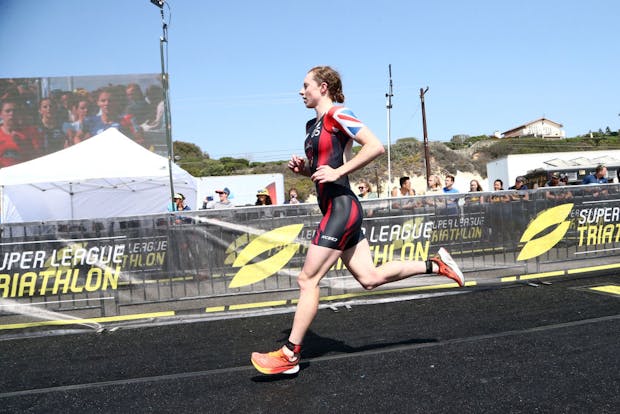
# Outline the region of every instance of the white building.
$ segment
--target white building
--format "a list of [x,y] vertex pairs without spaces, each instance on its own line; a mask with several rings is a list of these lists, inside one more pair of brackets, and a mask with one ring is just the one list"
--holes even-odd
[[525,176],[539,170],[545,172],[558,172],[568,175],[570,183],[577,183],[586,175],[592,173],[597,165],[602,164],[608,166],[608,176],[610,180],[617,177],[617,172],[620,167],[620,150],[606,150],[604,151],[565,152],[522,154],[509,155],[487,163],[487,177],[491,187],[494,180],[499,179],[503,181],[505,189],[513,185],[517,176]]
[[563,125],[545,118],[544,117],[525,124],[504,132],[502,134],[503,138],[535,137],[550,139],[558,139],[565,138],[565,131],[561,129]]

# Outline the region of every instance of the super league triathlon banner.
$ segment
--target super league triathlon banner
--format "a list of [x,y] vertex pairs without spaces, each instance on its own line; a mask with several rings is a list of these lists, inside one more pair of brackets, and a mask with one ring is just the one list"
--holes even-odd
[[[307,249],[322,215],[315,204],[251,207],[222,210],[203,210],[118,220],[11,225],[3,225],[0,247],[0,298],[32,298],[55,295],[77,298],[86,294],[108,294],[129,289],[148,289],[149,285],[165,283],[170,289],[155,289],[148,294],[151,301],[198,296],[204,297],[265,292],[296,287],[295,278],[302,266]],[[561,188],[555,191],[563,196],[551,198],[546,190],[530,191],[519,195],[506,192],[506,196],[493,201],[490,193],[474,203],[465,195],[437,196],[392,200],[374,200],[363,203],[366,217],[363,226],[376,266],[394,260],[426,260],[441,246],[448,248],[465,272],[492,271],[497,278],[514,273],[514,268],[533,269],[544,265],[546,270],[565,269],[574,261],[600,263],[617,259],[620,243],[620,198],[617,185],[608,185],[598,192],[589,187]],[[339,261],[332,268],[325,279],[351,277]]]
[[[160,74],[130,74],[124,75],[81,76],[26,78],[0,78],[0,119],[9,133],[0,131],[0,168],[18,164],[68,147],[96,135],[109,127],[114,127],[143,146],[161,155],[167,155],[163,115],[158,107],[163,98],[163,91]],[[102,114],[105,110],[106,122],[102,122]]]

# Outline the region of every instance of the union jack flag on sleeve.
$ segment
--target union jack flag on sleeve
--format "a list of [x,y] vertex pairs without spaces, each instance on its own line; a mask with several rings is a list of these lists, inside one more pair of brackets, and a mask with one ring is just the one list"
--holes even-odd
[[333,116],[336,125],[334,126],[338,129],[344,132],[352,138],[355,136],[364,125],[354,114],[349,108],[344,107],[340,107],[334,111]]

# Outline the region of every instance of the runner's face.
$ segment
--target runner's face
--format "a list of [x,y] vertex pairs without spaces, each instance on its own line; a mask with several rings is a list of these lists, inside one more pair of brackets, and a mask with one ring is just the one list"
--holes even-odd
[[303,99],[304,103],[307,108],[315,108],[319,102],[319,101],[322,96],[321,89],[321,85],[318,84],[314,77],[314,73],[308,73],[304,79],[303,85],[299,93]]

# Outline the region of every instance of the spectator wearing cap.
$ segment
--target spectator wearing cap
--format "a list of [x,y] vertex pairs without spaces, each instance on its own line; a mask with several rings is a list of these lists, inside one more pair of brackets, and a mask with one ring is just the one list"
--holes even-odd
[[268,190],[263,188],[263,189],[258,190],[256,195],[257,199],[255,205],[271,205],[273,204],[270,196]]
[[175,193],[173,196],[173,201],[170,207],[169,206],[169,211],[183,211],[190,210],[189,206],[185,205],[185,196],[181,193]]
[[230,208],[234,207],[230,200],[229,201],[230,192],[229,188],[225,187],[223,189],[215,190],[215,194],[216,192],[220,200],[216,201],[213,205],[213,208],[216,209]]
[[561,185],[560,180],[560,176],[558,172],[554,172],[550,174],[550,180],[546,182],[545,187],[550,187],[557,186]]
[[[181,193],[175,193],[173,196],[173,201],[169,207],[169,211],[186,211],[191,210],[189,206],[185,205],[185,196]],[[186,223],[187,224],[192,222],[192,218],[187,216],[178,215],[174,215],[174,217],[171,221],[171,223],[178,224]]]
[[517,190],[510,196],[513,201],[524,200],[529,200],[529,195],[525,190],[529,189],[526,183],[526,179],[522,176],[518,176],[515,180],[515,185],[509,187],[509,190]]
[[530,198],[527,184],[524,176],[518,176],[515,180],[515,184],[508,189],[513,191],[509,194],[510,202],[510,214],[509,219],[510,223],[508,228],[511,233],[509,234],[518,234],[524,231],[529,220],[530,210],[534,205],[529,203]]
[[[549,200],[553,200],[554,201],[567,199],[572,197],[572,193],[567,190],[563,191],[553,190],[547,190],[545,193],[545,198]],[[545,185],[545,187],[558,187],[564,185],[558,172],[554,172],[550,175],[550,179]]]

